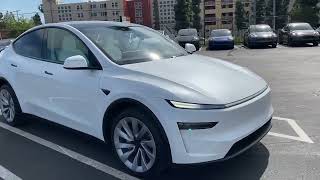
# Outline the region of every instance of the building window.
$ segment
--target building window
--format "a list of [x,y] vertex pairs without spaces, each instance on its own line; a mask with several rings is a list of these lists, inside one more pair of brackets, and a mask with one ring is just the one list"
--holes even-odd
[[142,10],[140,9],[141,10],[136,10],[135,13],[135,17],[142,17]]
[[233,8],[233,4],[229,4],[228,6],[229,8]]
[[222,8],[226,8],[226,5],[222,5]]
[[140,2],[135,2],[134,5],[136,9],[142,9],[142,3]]

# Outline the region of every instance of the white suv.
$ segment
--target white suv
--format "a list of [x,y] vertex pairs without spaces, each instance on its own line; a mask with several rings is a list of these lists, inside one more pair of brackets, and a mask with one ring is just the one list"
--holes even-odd
[[93,22],[73,22],[43,25],[32,29],[20,36],[8,47],[0,53],[0,102],[2,113],[8,124],[15,125],[23,122],[23,114],[31,114],[63,125],[91,135],[105,141],[110,141],[115,152],[122,164],[134,174],[140,176],[153,175],[172,164],[194,164],[229,159],[241,153],[259,141],[270,130],[273,111],[270,98],[270,89],[265,81],[249,70],[227,62],[203,56],[192,54],[196,47],[188,43],[185,50],[168,38],[149,28],[139,25],[111,22]]

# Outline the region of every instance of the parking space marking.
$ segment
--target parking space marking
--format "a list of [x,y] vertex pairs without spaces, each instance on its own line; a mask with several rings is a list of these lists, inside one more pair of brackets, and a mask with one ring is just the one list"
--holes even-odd
[[0,164],[0,178],[4,179],[5,180],[22,180],[22,179],[11,172],[2,166]]
[[282,121],[286,121],[292,128],[296,133],[299,136],[292,136],[284,134],[277,133],[273,132],[269,132],[268,135],[284,138],[290,139],[293,140],[305,142],[310,143],[314,143],[311,139],[304,131],[296,122],[295,120],[287,118],[278,117],[274,117],[272,118],[278,120]]
[[[92,167],[103,172],[122,180],[139,180],[139,179],[123,172],[113,168],[109,166],[92,159],[83,155],[68,149],[62,146],[60,146],[51,142],[34,135],[14,127],[8,125],[4,123],[0,122],[0,127],[7,130],[19,135],[34,142],[65,155],[75,160]],[[1,168],[0,170],[0,178],[1,176]],[[11,180],[15,180],[17,179],[13,179]]]

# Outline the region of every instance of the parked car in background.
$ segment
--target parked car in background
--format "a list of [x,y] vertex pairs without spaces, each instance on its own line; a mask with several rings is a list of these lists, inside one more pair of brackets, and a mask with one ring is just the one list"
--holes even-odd
[[2,39],[4,40],[0,40],[0,49],[4,49],[5,47],[11,44],[11,42],[15,39]]
[[189,43],[195,45],[195,46],[198,51],[200,48],[200,38],[196,29],[180,29],[178,32],[176,39],[175,37],[176,42],[178,42],[180,46],[182,46],[184,48],[186,43]]
[[90,21],[48,24],[33,28],[20,36],[7,48],[0,52],[0,106],[3,120],[14,127],[23,121],[24,114],[31,114],[88,134],[110,143],[120,163],[131,173],[138,176],[155,175],[172,164],[191,164],[227,160],[242,153],[260,141],[270,131],[273,112],[271,101],[271,90],[266,81],[247,69],[231,63],[213,58],[194,54],[195,48],[193,44],[186,44],[186,49],[149,28],[139,25],[116,22]]
[[226,29],[219,29],[215,30],[212,30],[212,31],[209,38],[209,44],[208,48],[210,49],[221,48],[228,48],[233,49],[234,47],[234,39],[230,30]]
[[313,29],[311,25],[307,23],[289,23],[291,24],[287,24],[284,28],[279,31],[279,43],[282,44],[286,44],[289,46],[295,45],[296,44],[300,44],[311,43],[315,46],[318,46],[319,42],[319,32]]
[[244,35],[244,45],[250,48],[252,48],[259,45],[272,45],[273,49],[277,47],[277,42],[278,38],[276,34],[273,32],[272,28],[268,25],[263,24],[259,24],[257,25],[251,25],[247,30]]

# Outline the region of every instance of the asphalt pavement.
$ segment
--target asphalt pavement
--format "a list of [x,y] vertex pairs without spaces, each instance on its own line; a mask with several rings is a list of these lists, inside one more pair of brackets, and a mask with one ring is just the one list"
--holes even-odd
[[[303,46],[294,48],[281,46],[275,49],[268,48],[249,49],[239,46],[232,50],[207,51],[203,48],[198,54],[222,59],[248,68],[267,80],[272,89],[272,94],[275,111],[271,133],[264,138],[261,142],[243,154],[229,161],[199,166],[175,166],[154,179],[167,180],[187,179],[208,180],[233,180],[237,179],[250,180],[262,179],[283,180],[294,180],[298,179],[309,180],[320,180],[320,110],[320,47]],[[17,129],[11,129],[4,126],[1,118],[0,123],[0,166],[20,179],[35,180],[60,179],[58,180],[83,179],[97,180],[102,179],[106,180],[121,179],[132,179],[120,165],[116,157],[112,154],[110,145],[104,143],[90,136],[81,133],[41,119],[32,117],[25,117],[27,123]],[[0,180],[5,178],[0,169]]]

